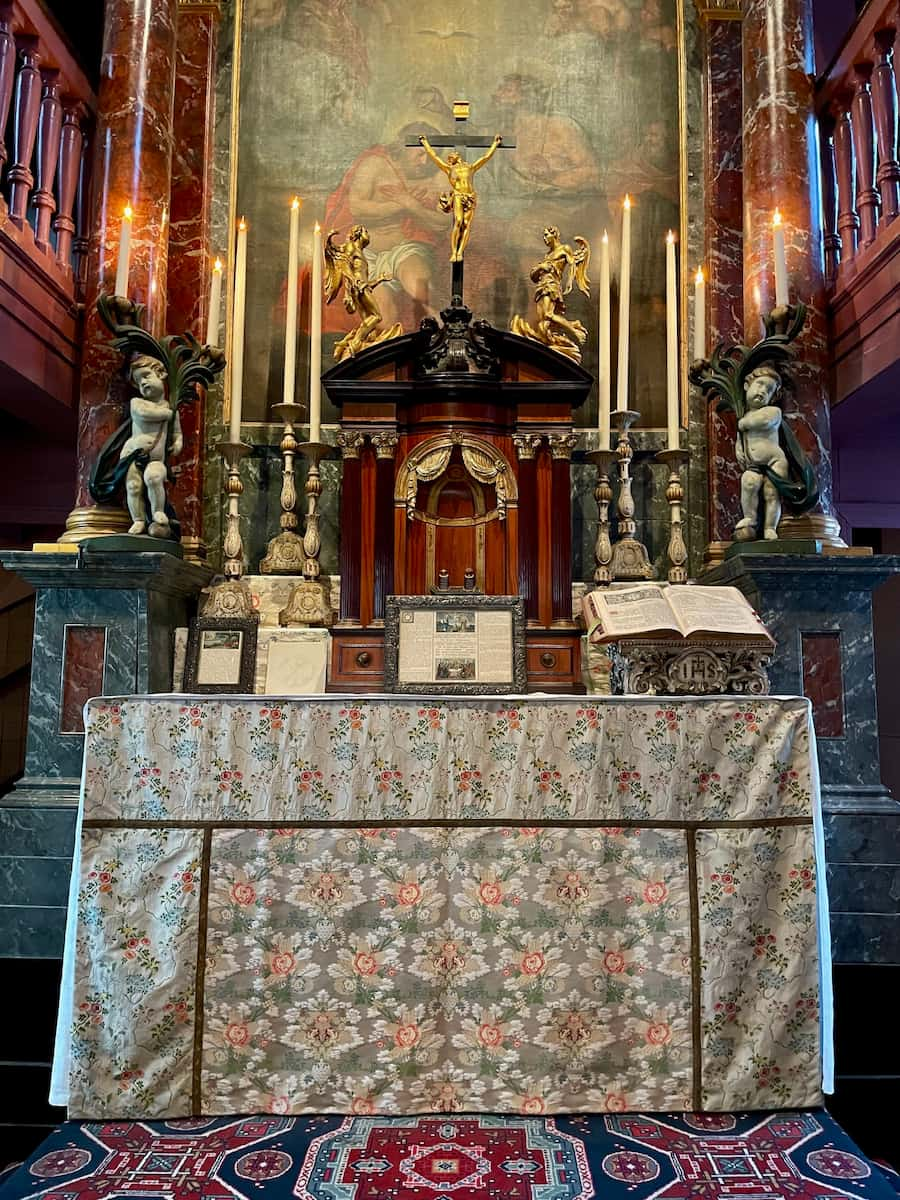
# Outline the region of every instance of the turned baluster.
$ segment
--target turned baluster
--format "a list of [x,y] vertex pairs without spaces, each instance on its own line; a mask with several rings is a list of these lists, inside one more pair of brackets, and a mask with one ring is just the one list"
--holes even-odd
[[64,112],[60,143],[58,174],[58,211],[53,226],[57,236],[57,263],[67,271],[72,269],[72,245],[76,228],[73,213],[84,139],[81,126],[83,107],[80,101],[67,97],[64,101]]
[[884,218],[889,223],[900,213],[900,162],[898,158],[898,101],[896,79],[893,58],[893,51],[896,33],[895,29],[884,29],[875,34],[878,59],[872,74],[872,86],[874,117],[879,151],[879,162],[877,181],[881,194]]
[[16,49],[12,28],[12,4],[0,2],[0,169],[6,163],[8,156],[4,135],[11,105],[15,75]]
[[854,68],[855,85],[851,108],[858,180],[857,205],[860,221],[861,242],[865,247],[874,241],[877,229],[880,198],[875,185],[876,157],[875,134],[872,107],[872,96],[870,82],[872,67],[871,63],[859,63]]
[[16,81],[13,138],[13,164],[9,171],[8,178],[11,186],[9,207],[10,219],[24,227],[30,192],[35,182],[30,168],[36,139],[41,98],[40,57],[37,39],[31,36],[20,38],[21,67]]
[[833,128],[833,121],[824,116],[821,121],[821,168],[825,233],[824,240],[826,285],[831,286],[834,282],[841,259],[841,239],[837,231],[838,206],[837,202],[836,171]]
[[51,221],[57,206],[53,190],[59,158],[62,126],[62,107],[60,99],[59,74],[58,70],[46,70],[41,73],[43,82],[37,141],[37,167],[36,190],[32,199],[36,209],[35,238],[37,246],[44,251],[49,250]]
[[835,114],[834,139],[839,202],[838,229],[842,243],[843,257],[845,261],[855,256],[860,222],[855,206],[856,194],[856,174],[852,128],[849,111],[842,105]]
[[76,236],[73,243],[74,260],[73,268],[79,288],[83,290],[86,285],[90,239],[91,206],[92,196],[91,155],[92,151],[90,130],[86,122],[82,122],[82,144],[76,192]]

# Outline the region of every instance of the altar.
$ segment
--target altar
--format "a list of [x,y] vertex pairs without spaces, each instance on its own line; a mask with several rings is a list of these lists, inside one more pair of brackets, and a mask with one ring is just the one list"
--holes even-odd
[[74,874],[53,1095],[72,1115],[96,1120],[205,1117],[243,1112],[324,1113],[714,1111],[817,1105],[830,1082],[830,1002],[826,899],[816,881],[823,859],[810,708],[802,699],[657,699],[317,697],[313,698],[153,696],[97,699],[88,703],[79,861]]

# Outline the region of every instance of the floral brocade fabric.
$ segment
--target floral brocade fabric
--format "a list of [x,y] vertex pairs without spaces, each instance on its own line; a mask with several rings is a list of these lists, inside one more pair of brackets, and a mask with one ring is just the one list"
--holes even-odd
[[820,1099],[818,966],[808,705],[802,700],[733,701],[551,700],[266,700],[155,698],[93,701],[89,704],[69,1097],[71,1115],[95,1119],[230,1114],[234,1112],[396,1114],[459,1112],[538,1114],[814,1105]]

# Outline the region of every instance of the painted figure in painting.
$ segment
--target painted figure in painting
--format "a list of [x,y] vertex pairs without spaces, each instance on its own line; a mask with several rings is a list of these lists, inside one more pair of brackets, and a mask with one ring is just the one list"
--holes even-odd
[[418,138],[428,156],[448,177],[452,191],[440,195],[439,204],[442,211],[453,214],[453,225],[451,235],[451,262],[461,262],[470,237],[472,221],[477,202],[477,197],[473,183],[474,174],[487,163],[502,143],[501,135],[496,135],[491,146],[484,155],[470,165],[457,150],[450,150],[446,162],[439,157],[424,134]]
[[746,412],[738,421],[738,438],[736,444],[736,458],[741,469],[741,501],[743,516],[735,528],[735,539],[740,540],[754,540],[758,535],[759,520],[762,515],[763,537],[769,540],[777,539],[777,527],[782,511],[778,482],[790,480],[789,462],[779,436],[783,419],[782,412],[776,401],[781,388],[781,377],[774,367],[764,365],[751,372],[745,381]]
[[562,242],[558,228],[549,225],[542,233],[547,250],[543,258],[531,271],[530,278],[536,286],[534,296],[538,319],[534,328],[518,315],[514,316],[511,323],[512,332],[541,342],[577,362],[581,362],[581,346],[586,339],[587,331],[580,321],[567,319],[565,299],[575,285],[585,295],[591,295],[587,271],[590,260],[590,246],[584,237],[574,237],[574,246]]
[[344,243],[335,243],[336,229],[330,232],[325,243],[324,252],[326,264],[325,291],[326,303],[331,304],[343,289],[343,306],[349,314],[359,314],[360,323],[335,345],[334,356],[337,361],[350,357],[377,343],[398,336],[402,330],[398,323],[378,332],[384,320],[373,293],[378,286],[391,280],[391,275],[383,273],[370,281],[369,266],[365,253],[370,241],[369,232],[364,225],[353,225]]

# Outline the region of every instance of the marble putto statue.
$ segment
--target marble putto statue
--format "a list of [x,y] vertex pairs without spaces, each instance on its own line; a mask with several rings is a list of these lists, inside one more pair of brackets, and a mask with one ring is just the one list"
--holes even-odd
[[790,474],[789,461],[779,439],[784,416],[777,402],[782,386],[781,378],[775,367],[763,365],[751,372],[744,381],[746,407],[737,424],[736,457],[741,469],[741,505],[743,515],[735,527],[735,540],[757,540],[761,524],[763,538],[775,541],[782,510],[781,499],[776,480],[787,482]]

